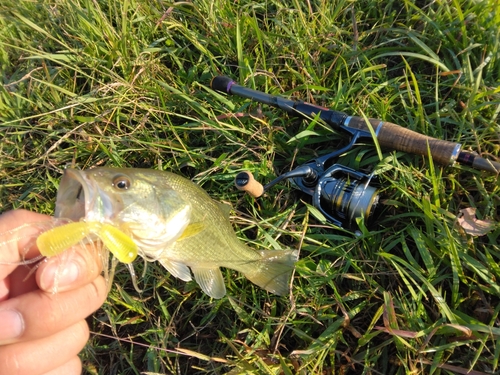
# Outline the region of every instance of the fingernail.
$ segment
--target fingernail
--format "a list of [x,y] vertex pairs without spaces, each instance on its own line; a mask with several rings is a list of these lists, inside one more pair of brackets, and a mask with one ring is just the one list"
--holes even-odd
[[12,310],[0,310],[0,342],[11,340],[21,336],[24,330],[24,323],[22,315],[18,311]]
[[69,286],[77,280],[79,276],[79,268],[78,264],[73,261],[63,265],[54,262],[46,267],[43,271],[41,276],[40,285],[41,289],[48,291],[56,291],[56,289],[63,289],[68,286]]

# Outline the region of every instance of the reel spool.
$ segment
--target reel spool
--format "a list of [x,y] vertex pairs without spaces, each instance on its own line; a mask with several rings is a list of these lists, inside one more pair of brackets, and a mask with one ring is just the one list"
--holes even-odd
[[328,220],[340,226],[346,225],[347,227],[352,228],[357,226],[356,219],[362,217],[367,221],[371,216],[373,211],[379,200],[378,189],[369,185],[370,180],[368,176],[340,165],[334,165],[326,171],[324,175],[320,178],[313,194],[313,205],[319,209]]

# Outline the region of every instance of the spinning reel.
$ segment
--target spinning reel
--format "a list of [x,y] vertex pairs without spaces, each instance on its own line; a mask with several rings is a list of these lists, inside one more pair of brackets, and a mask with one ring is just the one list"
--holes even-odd
[[[324,216],[330,222],[338,227],[357,228],[356,218],[364,217],[365,221],[369,219],[378,201],[378,189],[370,184],[373,177],[340,164],[334,164],[325,169],[329,161],[335,159],[347,149],[357,140],[351,140],[350,144],[346,147],[306,163],[286,173],[279,176],[264,186],[257,182],[250,172],[241,172],[236,176],[235,184],[238,189],[245,191],[256,198],[261,196],[272,187],[281,181],[291,179],[294,185],[303,192],[312,197],[312,203]],[[360,137],[352,137],[357,139]]]

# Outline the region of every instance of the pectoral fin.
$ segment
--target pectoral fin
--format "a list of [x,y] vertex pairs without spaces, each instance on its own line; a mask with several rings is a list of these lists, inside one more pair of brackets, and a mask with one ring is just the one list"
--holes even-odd
[[188,225],[184,231],[177,240],[178,241],[191,237],[199,233],[205,229],[205,224],[203,223],[193,223]]
[[158,261],[174,276],[182,280],[187,282],[192,280],[191,274],[189,269],[185,264],[178,262],[160,258]]
[[226,294],[226,290],[223,278],[219,267],[213,268],[197,268],[191,267],[193,273],[196,281],[204,292],[211,297],[218,299],[222,298]]

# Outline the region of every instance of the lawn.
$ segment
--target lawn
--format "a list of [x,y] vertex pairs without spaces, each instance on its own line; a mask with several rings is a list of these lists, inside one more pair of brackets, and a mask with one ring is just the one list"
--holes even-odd
[[[263,184],[307,161],[338,149],[347,136],[314,119],[296,119],[280,109],[210,90],[213,76],[228,75],[241,85],[267,93],[305,101],[351,114],[389,121],[431,137],[462,143],[463,148],[495,161],[500,161],[500,3],[496,0],[473,1],[281,0],[200,0],[172,2],[137,0],[0,0],[0,212],[21,207],[52,215],[59,179],[67,165],[85,169],[97,166],[136,167],[173,171],[197,182],[215,199],[232,205],[231,221],[239,238],[256,249],[300,249],[290,296],[277,296],[260,289],[235,271],[223,269],[228,294],[218,301],[204,294],[195,282],[180,282],[156,263],[135,265],[142,293],[135,291],[126,267],[118,267],[106,304],[88,320],[93,334],[82,356],[86,374],[498,374],[500,350],[500,224],[499,176],[462,165],[440,166],[431,158],[378,147],[371,142],[363,142],[342,155],[337,163],[374,175],[381,197],[371,224],[360,222],[360,230],[343,229],[323,221],[309,198],[284,180],[258,200],[234,188],[235,175],[249,169]],[[494,222],[488,233],[474,236],[458,223],[461,210],[475,207],[477,218]]]

